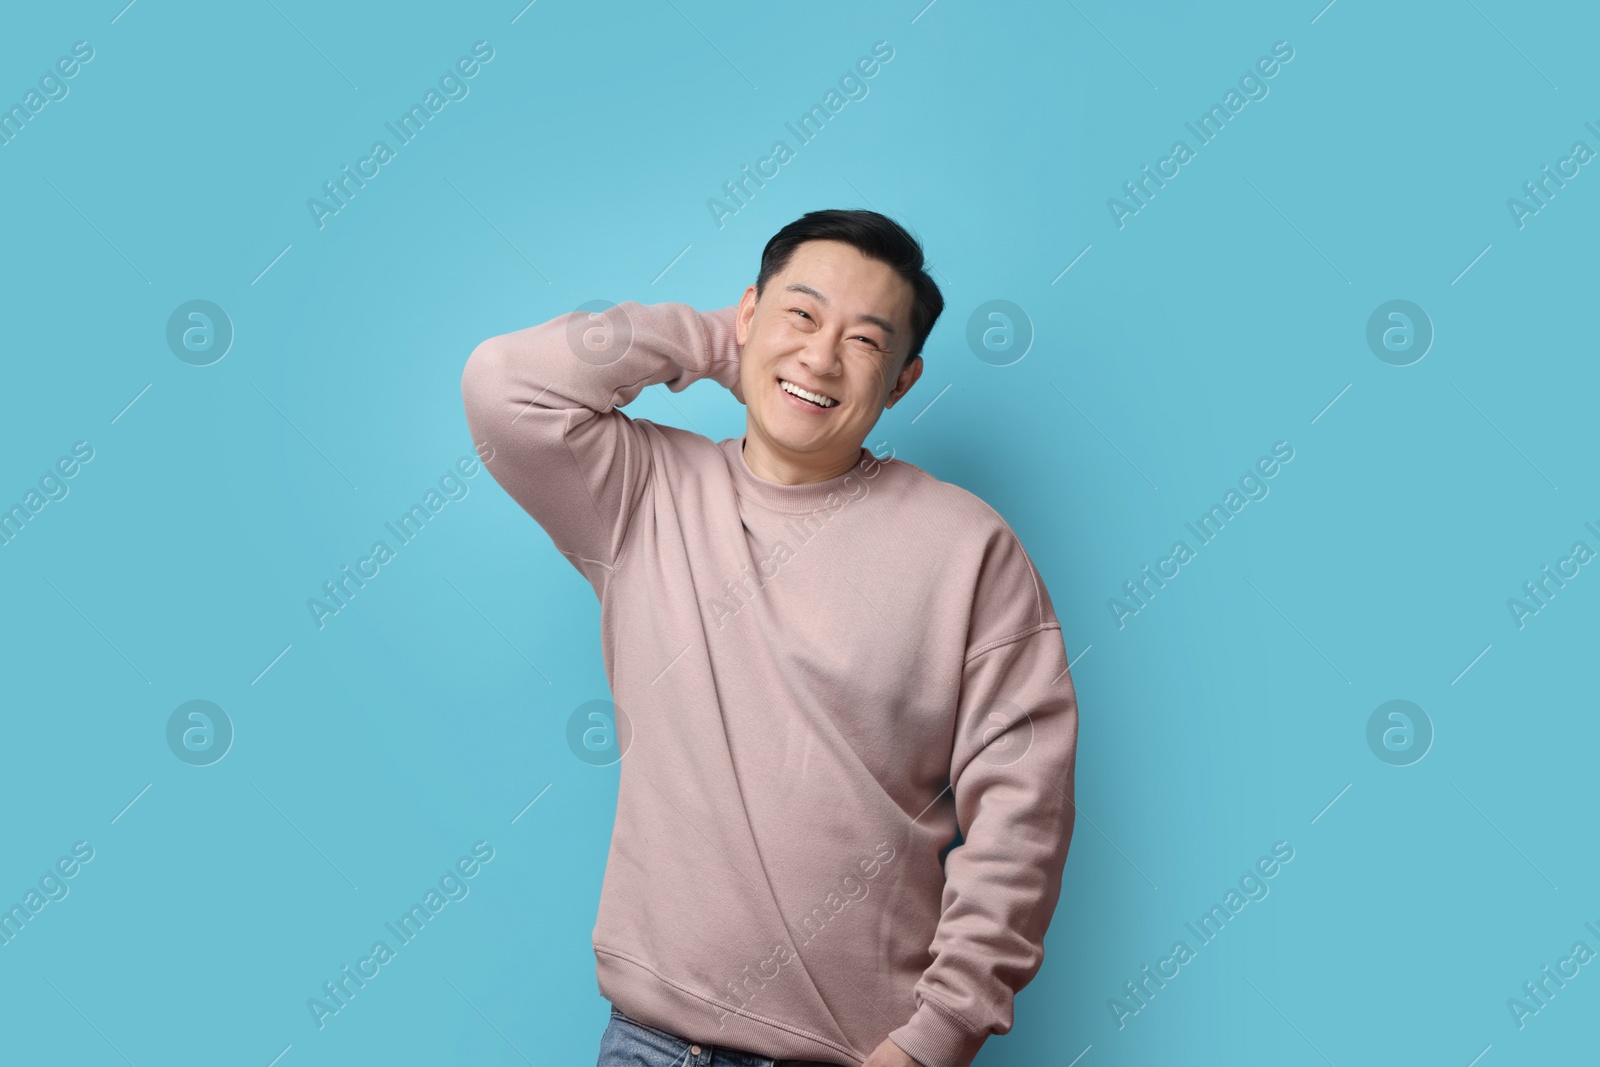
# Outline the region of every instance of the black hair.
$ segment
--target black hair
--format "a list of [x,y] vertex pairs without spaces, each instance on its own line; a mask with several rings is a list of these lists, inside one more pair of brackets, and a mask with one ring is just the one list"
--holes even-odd
[[925,258],[920,244],[898,223],[876,211],[828,209],[809,212],[785,226],[770,239],[763,250],[756,286],[758,299],[770,278],[782,271],[799,245],[811,240],[834,240],[849,244],[865,255],[888,265],[910,284],[913,294],[911,313],[912,338],[901,371],[920,355],[925,341],[943,310],[944,299],[937,285],[924,267]]

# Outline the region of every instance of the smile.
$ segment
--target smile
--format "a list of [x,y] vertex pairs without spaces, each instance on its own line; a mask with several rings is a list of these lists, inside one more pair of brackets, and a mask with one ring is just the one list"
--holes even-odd
[[811,392],[780,378],[779,383],[781,389],[787,393],[814,407],[825,409],[837,406],[838,401],[823,394]]

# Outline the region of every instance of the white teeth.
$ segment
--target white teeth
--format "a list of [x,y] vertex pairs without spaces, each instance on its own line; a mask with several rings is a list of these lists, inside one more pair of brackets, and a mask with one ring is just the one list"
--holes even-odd
[[838,402],[820,394],[809,392],[785,380],[780,379],[780,385],[785,391],[810,401],[823,407],[833,407]]

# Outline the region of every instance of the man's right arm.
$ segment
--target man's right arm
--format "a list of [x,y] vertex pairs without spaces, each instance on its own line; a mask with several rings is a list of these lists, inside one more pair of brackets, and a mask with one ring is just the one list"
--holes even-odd
[[663,383],[675,393],[706,376],[732,390],[738,383],[741,351],[734,331],[735,306],[703,313],[684,303],[643,304],[628,300],[601,313],[571,312],[532,327],[488,339],[473,349],[460,380],[471,439],[492,446],[492,458],[486,465],[495,479],[547,532],[555,545],[598,591],[617,558],[629,526],[649,484],[652,466],[647,436],[620,410],[650,384]]

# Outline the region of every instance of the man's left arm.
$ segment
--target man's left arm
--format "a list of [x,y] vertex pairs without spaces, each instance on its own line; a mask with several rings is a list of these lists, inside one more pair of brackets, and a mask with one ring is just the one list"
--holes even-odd
[[1077,706],[1061,629],[1040,586],[1045,616],[1030,629],[999,638],[969,652],[963,667],[950,779],[963,842],[946,855],[940,919],[930,948],[934,959],[913,990],[917,1009],[909,1021],[889,1034],[889,1040],[925,1067],[968,1067],[988,1036],[1012,1029],[1014,996],[1037,974],[1043,960],[1043,940],[1060,893],[1065,860],[1073,828]]

